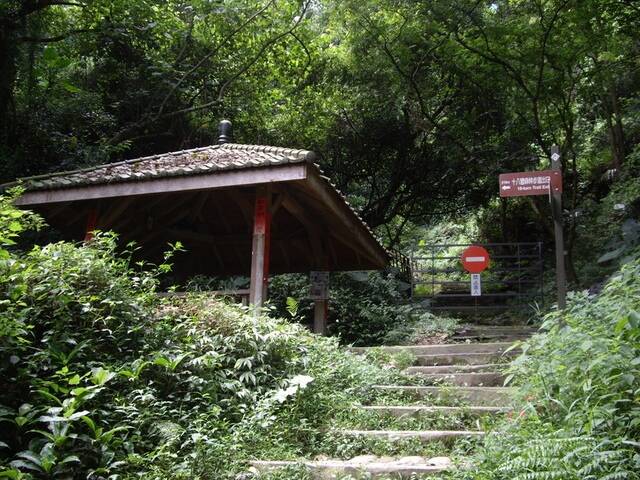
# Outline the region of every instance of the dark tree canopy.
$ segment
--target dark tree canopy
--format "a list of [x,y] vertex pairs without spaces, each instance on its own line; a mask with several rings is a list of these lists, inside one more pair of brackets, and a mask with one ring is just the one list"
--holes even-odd
[[220,119],[232,120],[237,142],[315,149],[326,172],[388,244],[398,244],[409,224],[423,225],[442,217],[495,207],[505,219],[514,214],[513,222],[534,226],[515,236],[504,229],[499,234],[515,241],[522,234],[550,238],[549,212],[544,197],[521,200],[525,207],[498,208],[496,179],[500,173],[548,168],[551,145],[560,145],[563,154],[569,272],[574,248],[580,248],[578,213],[610,191],[605,172],[637,176],[640,134],[639,98],[640,4],[629,0],[498,0],[492,1],[381,0],[377,2],[310,0],[218,0],[171,1],[161,0],[1,0],[0,5],[0,154],[3,180],[213,143]]

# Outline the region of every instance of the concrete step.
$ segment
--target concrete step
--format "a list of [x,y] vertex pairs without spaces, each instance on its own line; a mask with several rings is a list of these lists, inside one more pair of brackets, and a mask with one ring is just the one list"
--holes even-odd
[[264,473],[273,469],[302,464],[308,468],[313,479],[320,480],[334,479],[340,476],[352,475],[356,477],[364,472],[368,473],[367,478],[374,480],[391,478],[404,479],[411,479],[416,477],[437,474],[451,467],[451,460],[447,457],[426,458],[422,457],[405,457],[397,459],[390,457],[381,457],[373,455],[362,455],[349,460],[322,460],[308,461],[304,460],[296,462],[290,461],[254,461],[250,462],[254,470]]
[[433,414],[440,415],[449,415],[462,414],[474,417],[481,417],[487,415],[493,415],[508,412],[510,408],[497,406],[480,406],[458,407],[436,406],[362,406],[362,410],[383,416],[390,416],[395,418],[429,416]]
[[[416,356],[433,355],[469,354],[488,353],[500,354],[513,345],[513,342],[494,342],[488,343],[470,342],[460,343],[429,345],[374,347],[388,354],[395,354],[407,351]],[[357,353],[361,353],[371,347],[350,347],[350,350]]]
[[393,440],[406,439],[404,438],[418,439],[424,442],[427,442],[439,440],[443,441],[458,438],[465,438],[485,435],[483,431],[461,430],[335,430],[331,433],[340,435],[349,436],[375,437]]
[[511,351],[504,353],[461,353],[443,354],[421,355],[417,355],[415,363],[419,366],[461,365],[479,365],[497,363],[507,363],[520,352],[515,351]]
[[416,366],[405,368],[405,373],[409,375],[416,374],[422,374],[426,375],[441,374],[466,373],[479,372],[495,372],[500,371],[505,368],[505,364],[495,363],[490,364],[468,365],[447,365],[425,366]]
[[433,374],[429,377],[440,380],[454,386],[467,387],[500,387],[504,385],[504,374],[500,372],[471,372],[469,373],[455,373]]
[[505,407],[511,405],[513,395],[517,392],[517,388],[505,387],[482,387],[478,386],[445,388],[441,387],[407,386],[373,386],[372,388],[377,390],[401,392],[408,396],[412,396],[416,398],[430,397],[435,403],[447,405],[459,401],[463,401],[476,406],[496,406]]
[[463,327],[456,331],[452,338],[457,341],[473,340],[478,341],[507,341],[514,342],[518,340],[525,340],[538,331],[536,328],[525,326],[480,326],[471,325]]

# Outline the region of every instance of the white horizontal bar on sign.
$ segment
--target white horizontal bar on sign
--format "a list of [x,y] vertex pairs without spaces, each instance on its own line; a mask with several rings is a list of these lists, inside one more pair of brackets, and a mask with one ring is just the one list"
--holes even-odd
[[466,260],[466,262],[482,262],[486,261],[486,257],[468,257],[464,260]]

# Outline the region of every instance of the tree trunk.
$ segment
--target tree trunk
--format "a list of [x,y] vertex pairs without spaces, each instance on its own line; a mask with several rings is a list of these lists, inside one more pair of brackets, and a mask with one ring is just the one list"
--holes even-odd
[[13,118],[13,93],[16,74],[16,68],[15,57],[17,53],[16,42],[14,35],[14,31],[8,18],[0,18],[0,146],[6,146],[9,140],[11,131],[14,124]]
[[608,96],[604,93],[600,94],[600,98],[603,110],[604,118],[606,123],[608,140],[611,152],[612,162],[613,169],[620,170],[624,164],[626,155],[626,150],[624,134],[620,110],[616,93],[611,85],[612,91]]

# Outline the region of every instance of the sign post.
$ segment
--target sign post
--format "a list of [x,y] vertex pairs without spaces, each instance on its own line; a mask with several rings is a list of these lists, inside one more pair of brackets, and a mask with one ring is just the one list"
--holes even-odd
[[314,300],[314,317],[313,332],[322,335],[326,335],[328,310],[329,286],[330,279],[328,271],[312,271],[310,275],[310,287],[309,298]]
[[[562,211],[562,191],[558,192],[550,191],[550,198],[554,223],[556,259],[557,302],[559,310],[564,310],[566,306],[565,264]],[[561,175],[560,151],[558,145],[552,145],[551,150],[552,170]]]
[[462,254],[461,261],[464,268],[471,273],[471,296],[477,297],[482,295],[481,282],[481,278],[480,273],[485,270],[488,266],[490,259],[488,252],[482,246],[470,246]]
[[501,174],[499,178],[500,197],[539,195],[549,195],[554,225],[556,257],[556,272],[558,299],[558,308],[563,311],[566,306],[566,296],[563,231],[562,216],[562,175],[560,159],[560,148],[555,144],[551,148],[552,171],[525,172]]

